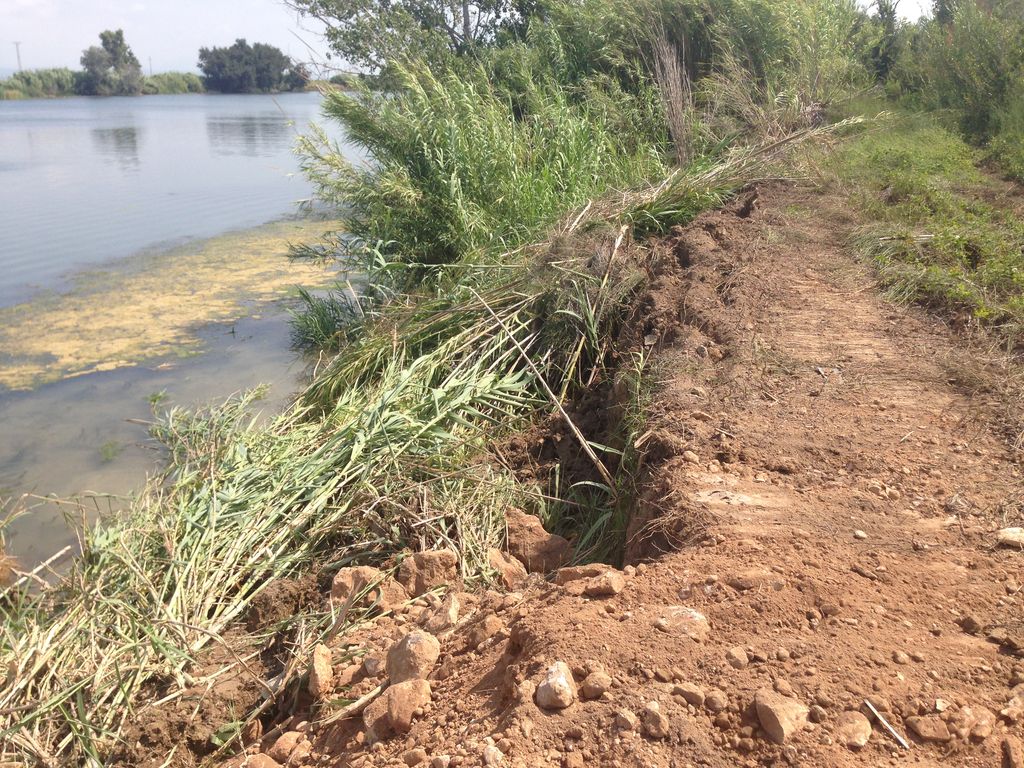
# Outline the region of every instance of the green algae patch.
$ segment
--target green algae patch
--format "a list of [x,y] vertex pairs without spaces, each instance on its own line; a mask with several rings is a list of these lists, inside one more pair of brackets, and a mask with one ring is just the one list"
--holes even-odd
[[297,287],[318,288],[332,283],[333,272],[312,263],[288,261],[288,244],[315,240],[331,227],[320,219],[281,220],[267,225],[140,256],[106,269],[89,271],[76,276],[71,292],[42,295],[17,305],[0,308],[0,387],[19,391],[67,378],[149,362],[171,356],[185,356],[201,351],[197,330],[207,324],[232,321],[253,312],[253,307],[292,294]]

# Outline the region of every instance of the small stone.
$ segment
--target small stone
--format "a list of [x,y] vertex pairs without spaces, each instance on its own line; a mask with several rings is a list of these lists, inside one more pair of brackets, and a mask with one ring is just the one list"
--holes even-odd
[[836,719],[834,734],[837,740],[851,749],[859,749],[865,746],[868,742],[872,732],[872,726],[867,717],[857,711],[844,711]]
[[313,651],[308,676],[308,689],[313,698],[318,701],[328,697],[333,691],[334,674],[332,664],[332,655],[330,649],[325,644],[317,644]]
[[977,634],[983,629],[984,625],[976,616],[970,615],[965,615],[959,619],[957,623],[960,625],[963,630],[969,634]]
[[435,635],[452,628],[457,624],[460,617],[462,606],[461,601],[455,593],[449,593],[442,602],[428,617],[424,625],[425,630]]
[[1010,527],[999,530],[996,535],[997,543],[1000,546],[1024,550],[1024,527]]
[[403,586],[377,569],[369,566],[354,566],[339,569],[332,580],[331,597],[335,602],[343,603],[359,599],[360,603],[367,601],[375,605],[380,611],[391,611],[400,606],[408,600],[409,596]]
[[856,539],[860,540],[864,540],[868,538],[867,532],[859,529],[854,531],[853,535]]
[[490,767],[499,766],[503,763],[504,755],[497,747],[492,745],[488,745],[483,749],[482,757],[483,765]]
[[458,555],[452,550],[436,550],[417,553],[403,560],[398,572],[397,579],[412,597],[417,597],[438,586],[451,585],[458,582]]
[[621,709],[616,713],[615,720],[615,726],[621,730],[628,731],[633,731],[638,727],[639,720],[633,712],[627,709]]
[[570,669],[564,662],[559,661],[554,663],[548,670],[543,680],[537,687],[535,698],[537,705],[544,709],[563,709],[573,704],[577,696],[577,688]]
[[281,735],[267,751],[267,754],[273,759],[280,763],[285,763],[297,746],[306,737],[302,733],[295,731],[289,731]]
[[225,764],[224,768],[281,768],[281,764],[266,754],[260,753],[254,754],[244,754],[237,757]]
[[913,716],[906,719],[905,723],[909,730],[924,742],[944,743],[949,741],[951,737],[945,722],[937,716]]
[[431,761],[431,768],[450,768],[452,761],[451,755],[437,755]]
[[911,659],[909,655],[902,651],[897,650],[893,652],[892,657],[893,661],[897,664],[901,665],[905,665],[911,663]]
[[682,457],[687,463],[698,464],[700,460],[698,454],[697,454],[691,450],[687,450],[683,452]]
[[562,762],[562,768],[586,768],[586,763],[580,752],[570,752],[563,755]]
[[440,652],[440,644],[434,636],[426,632],[416,630],[409,633],[391,647],[387,655],[386,668],[388,676],[392,685],[410,680],[425,679],[432,670],[438,659]]
[[583,681],[580,690],[583,700],[593,700],[601,698],[612,686],[612,678],[607,674],[601,671],[597,671],[588,675]]
[[554,577],[554,583],[558,586],[564,586],[573,582],[593,578],[599,576],[609,570],[614,570],[611,566],[599,563],[595,563],[585,565],[564,567],[557,570]]
[[427,760],[427,754],[425,749],[421,748],[413,748],[406,752],[403,757],[403,761],[408,767],[412,768],[423,763]]
[[819,705],[816,704],[811,706],[810,705],[808,718],[813,723],[822,723],[828,718],[827,710]]
[[744,668],[749,664],[749,660],[745,650],[741,647],[733,647],[726,652],[726,660],[733,668],[738,669]]
[[769,739],[778,744],[784,744],[796,733],[806,726],[809,708],[798,700],[783,696],[770,689],[762,688],[757,691],[754,698],[754,703],[758,718]]
[[697,686],[691,683],[680,683],[673,687],[672,694],[683,698],[688,704],[698,708],[703,706],[705,702],[705,696],[703,690]]
[[588,580],[584,589],[584,593],[590,597],[603,597],[612,596],[620,593],[625,587],[625,580],[623,574],[614,570],[609,570],[602,574]]
[[528,574],[524,565],[517,559],[507,553],[495,548],[490,548],[487,554],[489,566],[497,573],[498,582],[505,590],[513,590],[519,587],[526,579]]
[[643,729],[645,734],[651,738],[656,739],[664,739],[668,737],[669,733],[669,719],[660,711],[660,705],[655,701],[651,701],[646,705],[643,716]]
[[704,707],[713,714],[723,712],[728,706],[728,697],[722,690],[714,689],[707,693],[704,702]]

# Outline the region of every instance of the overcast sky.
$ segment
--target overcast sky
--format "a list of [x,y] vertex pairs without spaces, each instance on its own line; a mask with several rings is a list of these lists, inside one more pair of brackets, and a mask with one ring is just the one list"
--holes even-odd
[[[21,41],[22,62],[25,69],[61,66],[78,68],[81,50],[98,42],[98,33],[105,29],[124,29],[127,40],[147,72],[151,60],[154,71],[195,70],[198,48],[229,45],[237,38],[273,44],[298,60],[323,60],[326,48],[319,34],[320,26],[308,19],[301,20],[279,0],[0,0],[0,70],[15,69],[17,61],[13,41]],[[916,19],[932,0],[902,0],[899,7],[901,15]]]
[[[99,43],[98,35],[101,30],[122,28],[129,44],[148,73],[150,57],[154,71],[196,70],[198,48],[230,45],[237,38],[273,44],[298,60],[322,60],[326,47],[317,31],[322,28],[308,19],[301,20],[279,0],[0,0],[0,70],[15,69],[17,62],[14,41],[21,41],[21,59],[25,69],[64,66],[78,69],[82,49]],[[312,53],[303,42],[314,48]]]

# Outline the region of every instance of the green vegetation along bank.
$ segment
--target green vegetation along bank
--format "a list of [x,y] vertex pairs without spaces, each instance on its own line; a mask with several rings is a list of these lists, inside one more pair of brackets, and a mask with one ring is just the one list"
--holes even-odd
[[[278,581],[311,574],[322,579],[348,563],[393,567],[411,550],[443,547],[457,552],[460,576],[472,586],[494,579],[487,550],[504,545],[506,508],[528,509],[573,542],[576,560],[617,561],[637,496],[644,406],[651,383],[644,346],[622,341],[647,334],[636,312],[657,238],[761,179],[807,175],[803,149],[859,129],[850,99],[875,85],[893,91],[903,54],[892,47],[912,34],[879,9],[870,14],[836,0],[545,0],[533,4],[471,3],[453,15],[447,3],[388,3],[379,34],[362,53],[388,91],[328,95],[325,110],[371,160],[350,165],[321,133],[302,140],[305,167],[324,201],[338,206],[338,235],[295,249],[297,258],[339,259],[366,283],[313,298],[296,336],[321,354],[311,381],[289,410],[267,423],[251,417],[249,394],[210,411],[162,413],[154,430],[169,456],[166,470],[134,501],[130,515],[83,529],[81,557],[61,583],[38,591],[6,590],[0,660],[9,673],[0,694],[4,757],[67,765],[138,764],[128,734],[162,702],[175,700],[197,683],[193,674],[210,647],[257,648],[270,641],[279,652],[261,704],[234,713],[212,737],[173,747],[197,762],[236,748],[247,725],[299,690],[312,646],[365,620],[364,612],[309,603],[270,624],[246,623],[251,607]],[[844,174],[865,189],[885,182],[884,152],[903,152],[902,166],[917,174],[885,213],[895,225],[932,226],[923,210],[940,203],[960,211],[956,199],[928,195],[939,175],[970,166],[973,149],[946,158],[914,137],[912,121],[898,135],[857,134]],[[525,478],[502,451],[522,431],[554,420],[568,449],[544,472]],[[339,56],[354,57],[347,5],[331,0],[296,0],[295,5],[327,22]],[[924,98],[941,85],[926,77],[908,83],[899,98]],[[930,123],[920,136],[949,145],[962,140]],[[977,211],[963,210],[958,225],[974,225]],[[371,16],[384,7],[366,0],[356,5]],[[945,259],[944,247],[921,258]]]

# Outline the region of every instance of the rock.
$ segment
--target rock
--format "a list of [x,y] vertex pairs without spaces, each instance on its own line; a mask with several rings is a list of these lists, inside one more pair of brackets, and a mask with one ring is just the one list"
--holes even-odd
[[1000,546],[1024,550],[1024,528],[1020,527],[1009,527],[999,530],[996,535],[997,543]]
[[334,674],[332,666],[332,655],[330,649],[325,644],[317,644],[314,648],[310,665],[308,677],[308,690],[315,700],[319,701],[329,696],[333,691]]
[[685,450],[682,454],[682,459],[688,463],[694,464],[698,464],[700,460],[698,454],[691,450]]
[[909,655],[902,651],[897,650],[893,652],[892,657],[893,661],[897,664],[902,665],[906,665],[911,663],[911,659]]
[[391,726],[396,733],[403,734],[408,732],[415,717],[431,702],[431,685],[425,680],[416,679],[397,684],[392,684],[387,690],[387,711]]
[[748,656],[743,648],[739,647],[733,647],[726,652],[726,659],[730,666],[736,669],[741,669],[747,666],[749,662]]
[[597,563],[579,566],[574,566],[559,568],[555,574],[554,583],[559,586],[564,586],[572,582],[597,577],[606,572],[614,569],[608,565]]
[[924,742],[944,743],[949,741],[951,737],[946,723],[940,718],[936,716],[913,716],[906,719],[905,723],[908,729]]
[[758,718],[769,739],[777,744],[783,745],[806,725],[809,711],[808,707],[798,700],[783,696],[771,689],[763,688],[757,691],[754,698],[754,703]]
[[495,613],[488,613],[483,619],[475,624],[469,634],[467,640],[467,646],[472,649],[476,648],[484,642],[492,637],[504,629],[504,623]]
[[528,574],[523,564],[509,554],[495,548],[489,548],[488,553],[488,562],[491,568],[497,572],[499,584],[506,590],[514,590],[526,580]]
[[564,755],[562,761],[562,768],[586,768],[586,762],[580,752],[569,752]]
[[1004,737],[1002,744],[1003,768],[1024,768],[1024,747],[1019,739],[1010,735]]
[[482,752],[482,759],[483,765],[488,767],[499,766],[502,764],[504,757],[503,753],[495,745],[487,745]]
[[460,617],[462,607],[461,602],[457,595],[453,593],[449,593],[441,604],[427,618],[424,624],[424,629],[432,634],[437,635],[452,628],[457,624]]
[[714,714],[722,712],[726,710],[729,704],[727,695],[722,690],[714,689],[707,693],[704,702],[704,706],[707,711]]
[[588,675],[583,681],[580,688],[581,697],[585,700],[593,700],[598,699],[611,688],[612,682],[612,678],[607,674],[601,671],[597,671]]
[[406,752],[403,757],[403,762],[411,768],[426,762],[427,758],[426,750],[422,748],[413,748]]
[[312,752],[312,747],[308,740],[300,741],[291,753],[286,764],[286,768],[298,768],[306,763],[306,760]]
[[590,597],[603,597],[612,596],[620,593],[625,587],[625,579],[622,573],[614,570],[609,570],[599,575],[587,580],[584,590],[585,594]]
[[431,768],[449,768],[452,761],[450,755],[440,755],[434,757],[431,761]]
[[564,662],[559,661],[554,663],[548,670],[543,680],[537,687],[535,698],[537,705],[544,709],[563,709],[573,704],[577,697],[577,688],[570,669]]
[[332,600],[343,603],[351,598],[354,602],[361,594],[365,593],[363,600],[376,604],[381,611],[391,611],[403,604],[409,599],[409,595],[402,586],[379,570],[369,566],[353,566],[339,569],[332,580],[331,595]]
[[426,632],[416,630],[407,634],[389,649],[386,662],[386,671],[392,685],[410,680],[425,679],[436,664],[440,653],[440,644],[434,636]]
[[808,716],[811,723],[822,723],[828,718],[827,710],[819,705],[816,704],[809,707],[809,714]]
[[708,635],[710,631],[710,625],[706,616],[695,609],[684,606],[668,606],[655,623],[655,627],[660,630],[669,634],[683,635],[697,642],[703,641]]
[[628,731],[632,731],[636,729],[640,721],[633,712],[627,709],[622,709],[616,712],[615,721],[615,726],[621,730]]
[[984,625],[975,615],[965,615],[956,621],[967,634],[977,634],[983,629]]
[[659,703],[656,701],[650,701],[646,706],[642,718],[643,730],[646,735],[654,739],[664,739],[668,737],[669,733],[669,719],[661,712]]
[[865,746],[868,742],[872,732],[872,726],[867,717],[857,711],[844,711],[836,719],[834,733],[836,740],[852,749],[859,749]]
[[978,741],[982,741],[988,738],[992,734],[995,724],[995,717],[992,712],[985,708],[981,707],[970,726],[969,735],[971,739]]
[[524,565],[529,573],[547,573],[560,567],[570,554],[571,545],[565,538],[547,532],[538,517],[527,514],[517,509],[511,509],[506,514],[508,533],[507,539],[509,552]]
[[762,569],[748,569],[731,575],[726,579],[726,583],[730,586],[739,591],[749,591],[757,588],[770,581],[773,577],[769,572]]
[[856,539],[860,540],[864,540],[868,538],[868,536],[866,532],[862,530],[858,529],[859,530],[855,530],[853,534]]
[[451,585],[458,582],[458,558],[455,552],[450,550],[435,550],[417,553],[403,560],[398,572],[397,580],[413,597],[417,597],[438,586]]
[[301,741],[305,740],[305,735],[297,731],[290,731],[284,733],[276,739],[274,744],[266,751],[270,758],[280,763],[286,763],[289,757]]
[[673,695],[682,697],[688,704],[698,708],[703,706],[705,701],[705,696],[703,690],[694,684],[688,683],[681,683],[674,686],[672,692]]

